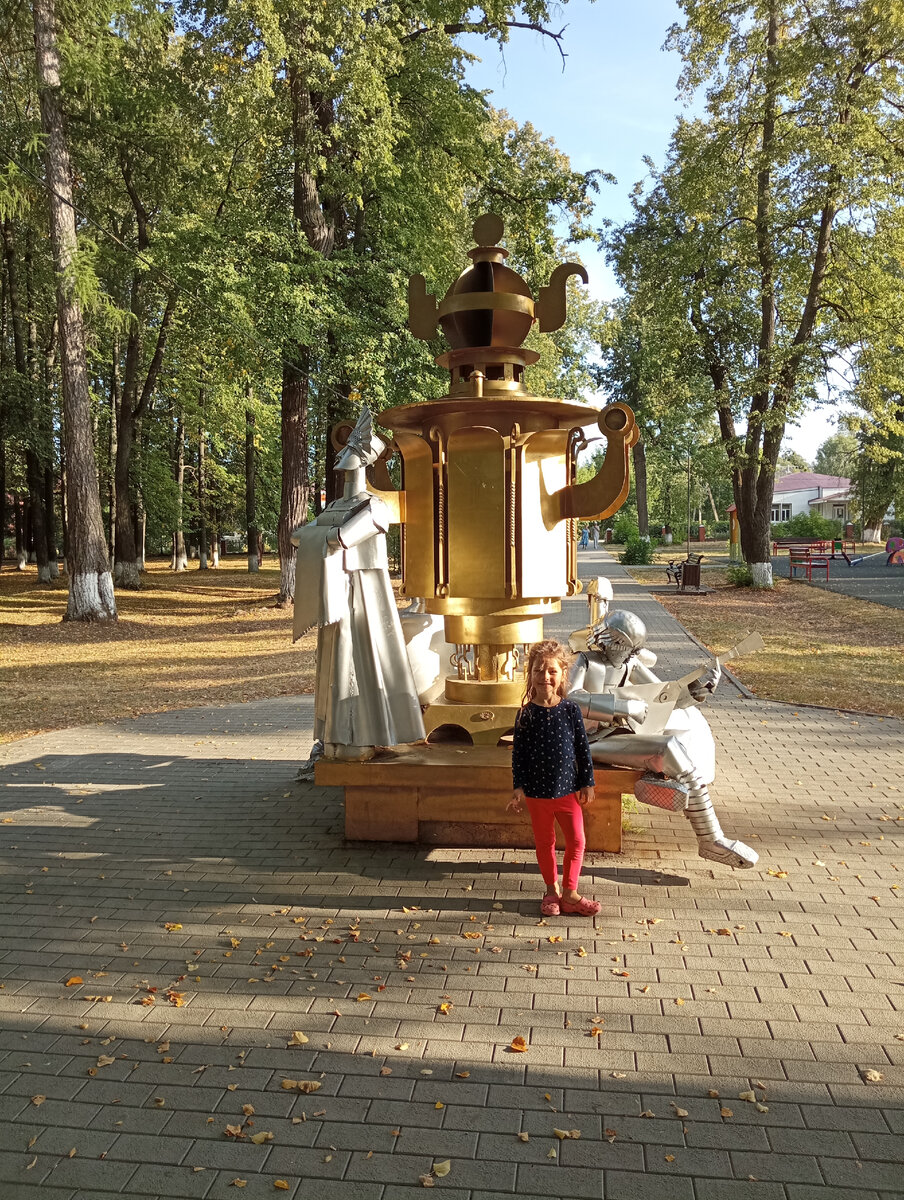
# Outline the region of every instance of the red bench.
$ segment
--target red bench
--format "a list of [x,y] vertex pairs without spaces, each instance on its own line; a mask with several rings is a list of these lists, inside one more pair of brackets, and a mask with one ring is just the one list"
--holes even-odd
[[795,578],[795,570],[801,570],[805,572],[807,580],[812,582],[812,574],[814,570],[820,571],[825,570],[825,580],[829,581],[829,571],[830,555],[823,552],[814,552],[812,548],[808,547],[789,547],[789,578]]

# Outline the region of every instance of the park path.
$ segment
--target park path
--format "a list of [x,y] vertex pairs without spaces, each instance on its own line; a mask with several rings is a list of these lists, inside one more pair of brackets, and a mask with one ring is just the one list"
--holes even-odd
[[[708,707],[720,753],[714,796],[725,830],[760,849],[759,868],[738,874],[698,859],[684,819],[644,809],[621,857],[591,856],[584,883],[604,904],[596,924],[538,919],[536,867],[524,851],[472,851],[343,843],[340,795],[292,780],[310,741],[311,697],[184,711],[38,736],[0,748],[3,871],[0,877],[0,1195],[16,1200],[100,1200],[108,1196],[225,1199],[279,1195],[317,1200],[413,1200],[435,1162],[451,1166],[434,1184],[453,1200],[493,1200],[505,1195],[654,1200],[871,1200],[904,1195],[904,946],[897,852],[904,827],[903,722],[751,701],[725,682]],[[582,575],[604,571],[614,578],[618,603],[644,616],[664,675],[689,670],[703,655],[677,622],[603,552],[580,554]],[[583,602],[575,599],[551,633],[585,624]],[[285,1079],[320,1084],[312,1094],[282,1087]],[[223,1132],[249,1121],[238,1141]],[[309,1040],[288,1049],[295,1029]]]

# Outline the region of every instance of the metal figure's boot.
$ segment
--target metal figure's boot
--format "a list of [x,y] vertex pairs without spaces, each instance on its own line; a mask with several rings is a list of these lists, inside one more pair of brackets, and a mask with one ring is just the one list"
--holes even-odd
[[758,853],[740,841],[726,838],[717,818],[706,786],[694,775],[685,777],[683,781],[688,789],[688,798],[684,813],[690,822],[698,842],[698,852],[701,857],[738,869],[752,868],[758,860]]
[[651,772],[647,772],[635,783],[635,797],[642,803],[671,812],[680,812],[684,810],[688,801],[689,791],[685,784],[675,779]]
[[313,782],[314,778],[316,762],[324,755],[324,749],[323,742],[319,739],[313,743],[309,758],[301,766],[295,777],[296,781],[307,782]]

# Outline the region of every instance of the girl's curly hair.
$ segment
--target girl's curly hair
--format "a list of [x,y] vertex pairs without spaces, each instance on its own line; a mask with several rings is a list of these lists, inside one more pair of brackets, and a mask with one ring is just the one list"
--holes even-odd
[[563,677],[557,693],[563,698],[567,695],[568,672],[574,660],[572,653],[565,645],[553,639],[546,639],[530,647],[526,669],[525,690],[522,700],[522,711],[532,701],[533,697],[532,673],[535,665],[540,662],[552,659],[558,661],[562,669]]

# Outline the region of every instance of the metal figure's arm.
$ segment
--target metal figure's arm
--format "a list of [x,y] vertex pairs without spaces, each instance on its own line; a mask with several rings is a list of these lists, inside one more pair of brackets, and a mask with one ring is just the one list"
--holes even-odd
[[351,549],[378,532],[385,532],[386,526],[379,523],[375,520],[375,516],[370,503],[365,503],[358,509],[332,533],[328,541],[337,546],[341,545],[345,549]]
[[617,696],[617,690],[613,693],[592,693],[585,689],[588,661],[584,654],[579,654],[570,674],[568,698],[575,702],[585,719],[611,724],[623,717],[629,717],[637,721],[642,721],[646,718],[647,706],[644,701]]

